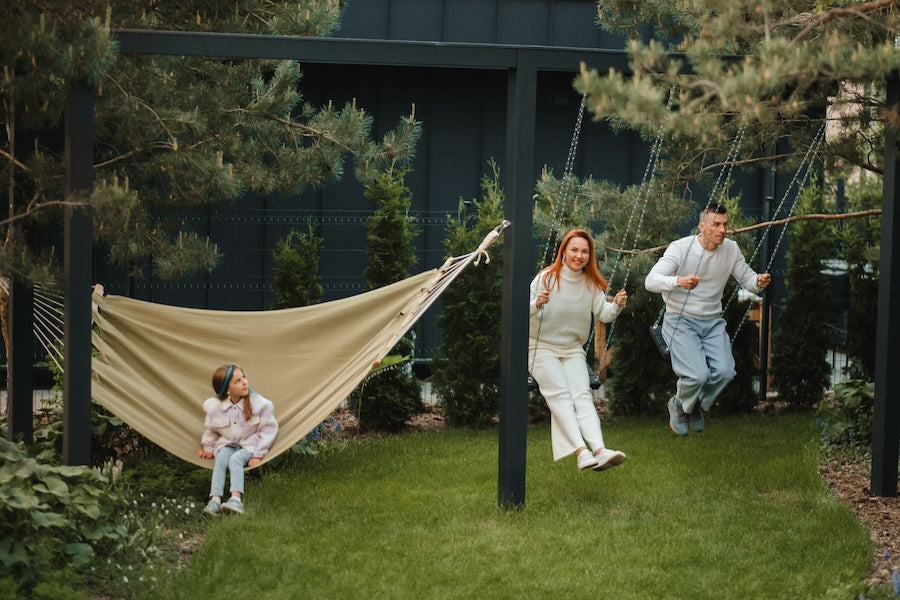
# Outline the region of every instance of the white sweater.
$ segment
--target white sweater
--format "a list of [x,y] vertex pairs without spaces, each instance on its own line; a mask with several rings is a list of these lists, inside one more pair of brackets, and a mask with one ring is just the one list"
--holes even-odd
[[[691,235],[672,242],[645,278],[645,288],[651,292],[661,293],[667,310],[699,319],[711,319],[721,316],[723,292],[729,276],[733,276],[743,288],[754,293],[762,291],[757,285],[757,274],[747,263],[735,241],[727,238],[718,248],[712,251],[704,250],[700,244],[698,236]],[[701,278],[699,284],[691,291],[677,286],[677,278],[695,273]]]
[[539,349],[546,349],[561,357],[581,355],[585,353],[583,346],[587,343],[590,332],[592,314],[602,322],[611,322],[618,316],[623,308],[607,299],[606,293],[591,285],[582,271],[574,271],[563,265],[559,286],[555,286],[555,281],[551,280],[549,301],[539,310],[536,306],[537,296],[544,287],[543,280],[544,271],[539,272],[532,281],[530,287],[530,309],[529,352]]

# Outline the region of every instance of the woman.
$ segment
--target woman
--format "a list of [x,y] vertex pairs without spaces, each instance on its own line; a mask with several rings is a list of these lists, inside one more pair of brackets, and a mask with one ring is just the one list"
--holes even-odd
[[[244,371],[237,364],[224,364],[216,369],[212,378],[212,386],[217,395],[205,400],[203,407],[206,414],[205,427],[198,456],[203,459],[215,459],[211,484],[210,499],[203,512],[214,515],[221,512],[243,513],[244,467],[256,467],[268,451],[278,431],[272,402],[250,388]],[[221,502],[227,472],[230,476],[230,498],[225,502]]]
[[537,274],[530,286],[529,362],[531,375],[538,385],[551,413],[551,436],[554,461],[575,454],[578,468],[602,471],[622,463],[627,458],[623,452],[611,450],[605,447],[599,418],[593,401],[586,364],[584,345],[588,342],[592,318],[608,323],[615,319],[627,302],[627,292],[621,289],[610,302],[607,298],[608,282],[599,272],[592,238],[585,230],[573,229],[566,234],[560,245],[554,263]]

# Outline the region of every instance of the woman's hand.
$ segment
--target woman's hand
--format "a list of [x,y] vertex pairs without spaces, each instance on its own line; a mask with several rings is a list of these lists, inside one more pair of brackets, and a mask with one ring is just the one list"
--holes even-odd
[[248,463],[248,468],[252,468],[260,464],[261,460],[261,459],[257,457],[252,457]]
[[202,448],[198,451],[198,457],[202,459],[209,459],[213,458],[213,453],[207,451]]
[[549,302],[549,297],[550,293],[548,289],[543,289],[538,295],[535,301],[535,305],[537,309],[541,309],[543,306]]
[[627,300],[627,293],[625,289],[621,289],[614,297],[614,301],[618,306],[625,307]]

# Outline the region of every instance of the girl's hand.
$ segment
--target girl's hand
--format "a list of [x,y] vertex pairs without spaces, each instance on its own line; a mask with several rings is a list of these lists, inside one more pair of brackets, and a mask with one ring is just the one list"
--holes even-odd
[[252,468],[260,464],[261,460],[261,459],[257,457],[252,457],[248,463],[248,468]]
[[213,453],[205,450],[201,448],[198,452],[198,457],[202,459],[212,459],[213,457]]
[[540,309],[549,302],[549,297],[550,293],[548,289],[543,289],[538,295],[535,301],[536,308]]
[[627,293],[625,289],[621,289],[614,297],[614,301],[618,306],[625,307],[627,300]]

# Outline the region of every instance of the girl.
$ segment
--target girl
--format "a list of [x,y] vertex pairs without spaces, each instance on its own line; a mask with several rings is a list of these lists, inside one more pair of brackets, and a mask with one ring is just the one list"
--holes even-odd
[[562,240],[554,263],[537,274],[530,287],[529,363],[532,377],[537,383],[551,413],[551,435],[553,458],[557,460],[575,454],[578,468],[601,471],[622,463],[626,457],[623,452],[611,450],[605,447],[599,418],[593,400],[586,366],[584,346],[589,338],[592,317],[604,322],[612,322],[626,305],[627,295],[624,289],[619,291],[611,303],[607,298],[608,283],[599,272],[592,238],[585,230],[573,229]]
[[[251,468],[259,464],[268,451],[278,431],[272,402],[254,391],[249,387],[247,378],[242,368],[234,364],[224,364],[217,368],[212,377],[212,386],[217,395],[209,398],[202,404],[206,414],[205,427],[198,456],[203,459],[215,458],[209,502],[203,512],[214,515],[224,512],[243,513],[242,501],[245,465]],[[230,498],[222,504],[226,472],[230,474]]]

